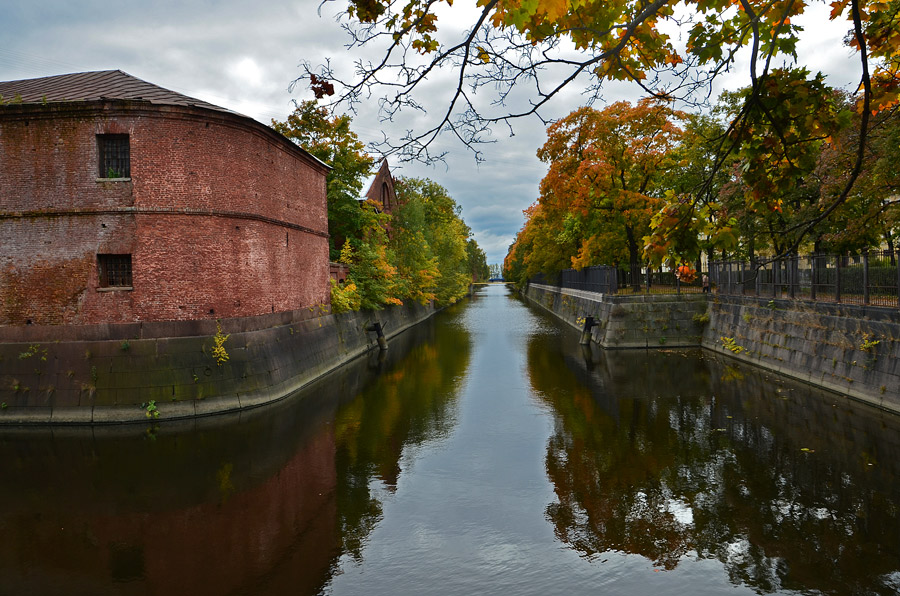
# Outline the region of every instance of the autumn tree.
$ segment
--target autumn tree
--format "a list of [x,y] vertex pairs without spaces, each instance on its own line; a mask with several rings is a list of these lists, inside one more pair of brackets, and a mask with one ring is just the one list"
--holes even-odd
[[346,239],[359,236],[364,226],[364,214],[359,208],[358,200],[362,195],[364,181],[371,171],[373,160],[366,154],[364,145],[350,127],[352,120],[348,115],[332,115],[329,109],[318,105],[316,101],[304,101],[297,104],[293,113],[283,122],[273,120],[271,125],[274,129],[295,142],[332,168],[326,179],[326,187],[331,259],[336,262]]
[[[630,80],[651,96],[702,104],[721,74],[736,70],[739,56],[748,56],[745,82],[750,90],[721,140],[717,170],[735,149],[735,144],[765,139],[760,157],[776,163],[781,155],[789,159],[797,144],[784,129],[784,113],[772,112],[770,99],[776,96],[809,113],[826,98],[816,86],[816,78],[797,63],[796,46],[802,29],[792,21],[810,5],[810,0],[539,0],[479,0],[471,21],[454,39],[448,27],[439,27],[438,14],[452,4],[452,0],[351,0],[348,9],[351,47],[372,46],[384,41],[376,58],[358,61],[353,77],[344,78],[327,64],[320,67],[305,64],[305,76],[318,94],[334,93],[333,100],[352,104],[376,93],[385,117],[396,118],[404,109],[423,110],[419,92],[438,71],[456,82],[431,124],[397,139],[386,139],[380,149],[410,158],[430,160],[441,156],[430,153],[433,140],[442,132],[457,136],[481,158],[480,143],[488,141],[491,127],[534,115],[546,123],[548,104],[571,84],[579,87],[588,105],[600,98],[605,81]],[[896,103],[900,89],[900,0],[834,0],[828,19],[847,23],[847,43],[858,55],[860,85],[855,107],[860,115],[856,149],[844,186],[833,194],[823,210],[781,231],[792,238],[793,248],[847,200],[860,174],[870,115]],[[684,224],[699,215],[695,195],[687,203],[683,195],[660,223]],[[766,179],[775,184],[795,163],[786,167],[756,168],[750,172],[750,186],[764,187]],[[761,208],[776,208],[762,195],[755,197]],[[797,130],[818,137],[816,126],[802,127]],[[490,90],[493,101],[481,101],[476,94]]]
[[487,262],[486,254],[479,246],[475,240],[470,238],[467,243],[468,267],[472,277],[472,281],[479,282],[485,281],[491,277],[491,271]]
[[379,211],[376,206],[369,201],[357,206],[362,224],[358,236],[348,238],[344,243],[339,260],[349,267],[349,282],[355,286],[356,299],[353,305],[364,310],[378,310],[387,305],[401,305],[403,288],[397,276],[397,267],[393,264],[394,256],[389,249],[388,244],[387,226],[390,216]]
[[[709,260],[713,259],[712,249],[728,245],[734,239],[727,236],[733,232],[727,226],[735,221],[719,204],[722,188],[732,182],[736,157],[733,153],[719,162],[720,140],[725,133],[726,124],[712,114],[688,114],[685,119],[681,139],[670,151],[671,168],[664,173],[658,186],[664,189],[663,206],[651,222],[651,238],[645,238],[645,248],[649,250],[648,258],[659,261],[667,255],[680,262],[694,262],[697,270],[701,270],[701,253],[707,251]],[[686,206],[693,212],[675,225],[662,230],[659,221],[673,203],[678,207]],[[655,250],[657,259],[652,259]]]
[[410,253],[403,259],[412,262],[421,256],[428,255],[422,265],[428,265],[428,275],[433,281],[431,292],[435,301],[443,305],[454,303],[467,293],[472,277],[470,266],[468,242],[471,231],[461,218],[461,208],[443,187],[429,179],[401,177],[394,182],[402,215],[398,221],[400,226],[406,228],[403,233],[417,238],[415,245],[405,246],[395,243],[396,250]]
[[400,205],[393,213],[391,244],[398,268],[398,282],[402,296],[423,304],[435,299],[435,291],[440,275],[438,257],[434,254],[426,236],[427,225],[426,216],[426,205],[421,195],[414,195],[401,190],[402,186],[396,180],[395,185],[398,195]]
[[[716,159],[719,165],[699,187],[700,192],[672,193],[654,223],[654,233],[647,244],[650,252],[658,259],[684,248],[675,240],[691,228],[713,240],[718,247],[732,252],[740,245],[744,255],[753,260],[759,243],[778,257],[793,252],[822,225],[825,211],[832,213],[848,198],[842,195],[847,186],[837,188],[833,194],[823,194],[813,174],[820,153],[850,122],[851,112],[839,94],[825,84],[821,73],[814,76],[802,69],[776,69],[758,88],[750,87],[721,95],[717,110],[728,127],[720,136]],[[732,175],[728,182],[721,184],[722,173]],[[854,172],[854,164],[849,164],[848,171]],[[717,186],[718,193],[709,192]]]
[[547,219],[555,220],[561,228],[559,238],[573,243],[577,252],[569,255],[571,264],[576,268],[599,264],[629,264],[633,281],[637,284],[643,255],[643,238],[650,233],[650,223],[664,189],[659,186],[665,172],[673,167],[672,150],[683,133],[675,122],[685,116],[664,103],[651,99],[643,99],[634,106],[627,102],[618,102],[601,111],[590,108],[580,108],[548,128],[546,144],[538,151],[538,157],[549,164],[549,171],[541,183],[540,203]]
[[[843,208],[837,211],[831,221],[817,229],[813,237],[816,252],[856,252],[865,248],[878,246],[883,243],[893,252],[896,245],[896,236],[900,219],[900,176],[896,165],[900,160],[900,115],[896,106],[888,110],[881,111],[874,117],[866,146],[866,156],[859,179]],[[854,155],[859,117],[854,113],[852,125],[840,134],[820,152],[814,173],[824,195],[832,194],[845,185]]]
[[510,248],[504,263],[504,277],[521,285],[539,273],[552,277],[562,270],[571,267],[572,256],[576,254],[578,245],[572,234],[564,234],[565,219],[557,213],[550,213],[541,202],[536,202],[524,211],[526,219],[524,224]]
[[[710,244],[755,263],[761,251],[768,255],[783,255],[798,250],[845,252],[878,245],[882,238],[889,237],[894,210],[890,198],[899,178],[893,173],[884,176],[884,159],[896,154],[888,140],[896,108],[884,109],[874,116],[859,168],[860,178],[847,195],[839,201],[855,171],[862,116],[855,111],[855,99],[825,86],[821,76],[810,77],[801,72],[779,78],[784,85],[771,84],[755,110],[746,110],[744,96],[753,91],[749,88],[723,95],[717,107],[726,123],[745,110],[744,127],[719,136],[732,144],[727,167],[717,170],[718,184],[705,183],[706,194],[693,197],[680,194],[691,189],[678,188],[657,217],[656,238],[649,244],[660,251],[683,251],[692,233],[712,239]],[[694,164],[706,161],[704,155],[693,154],[689,161]],[[678,151],[683,152],[692,144],[687,137]],[[779,123],[777,127],[766,126],[767,120]],[[700,216],[685,216],[690,211]]]

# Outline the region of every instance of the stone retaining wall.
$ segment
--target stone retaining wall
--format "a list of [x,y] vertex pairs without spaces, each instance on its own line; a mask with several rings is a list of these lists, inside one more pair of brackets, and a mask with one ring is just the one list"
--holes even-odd
[[872,307],[749,297],[717,296],[710,299],[709,322],[703,336],[703,347],[722,353],[892,411],[900,412],[900,310],[894,308]]
[[699,321],[706,310],[706,298],[703,294],[618,296],[558,288],[553,286],[530,284],[526,291],[526,297],[545,308],[574,327],[583,329],[585,317],[592,316],[597,324],[592,330],[592,340],[604,348],[683,347],[700,345],[704,325]]
[[694,294],[679,295],[613,296],[532,284],[525,291],[525,297],[581,330],[586,316],[593,316],[598,323],[592,332],[592,341],[605,348],[622,348],[698,346],[744,361],[881,408],[900,413],[900,309],[747,297]]
[[[83,327],[80,337],[73,328],[57,328],[67,339],[55,341],[46,327],[23,331],[20,327],[14,335],[29,341],[0,343],[0,424],[93,423],[147,421],[145,405],[154,400],[162,419],[181,418],[243,409],[276,401],[369,350],[377,348],[377,338],[370,325],[380,321],[388,338],[434,315],[434,308],[409,304],[380,311],[314,316],[306,311],[261,317],[222,320],[222,333],[229,335],[223,346],[229,358],[220,364],[213,355],[216,322],[157,324],[143,338],[140,327],[106,329],[112,339],[95,339],[101,331]],[[169,336],[155,335],[166,327]]]

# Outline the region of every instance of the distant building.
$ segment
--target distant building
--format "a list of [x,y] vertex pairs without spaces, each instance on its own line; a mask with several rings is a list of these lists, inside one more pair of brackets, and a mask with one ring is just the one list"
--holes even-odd
[[382,160],[381,165],[371,182],[365,196],[365,200],[371,201],[380,205],[379,209],[385,213],[391,213],[399,206],[397,196],[394,187],[394,181],[389,168],[387,160]]
[[100,71],[0,83],[0,325],[63,325],[245,317],[300,309],[329,301],[328,231],[325,186],[327,166],[272,129],[245,116],[153,85],[120,71]]
[[[363,197],[359,199],[360,206],[367,202],[374,204],[379,212],[391,214],[400,204],[394,188],[394,181],[387,160],[382,160],[381,165],[376,174],[368,179],[368,189]],[[349,275],[349,268],[346,264],[331,262],[330,267],[330,277],[339,283],[343,283]],[[336,237],[336,246],[342,246],[345,239]],[[390,233],[391,227],[389,222],[386,227]]]

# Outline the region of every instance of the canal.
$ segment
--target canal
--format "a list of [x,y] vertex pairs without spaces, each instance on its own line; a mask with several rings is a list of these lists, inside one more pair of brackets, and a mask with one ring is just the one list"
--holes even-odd
[[270,406],[233,415],[121,427],[0,429],[0,594],[323,594],[336,595],[607,594],[611,595],[720,594],[897,594],[900,587],[900,418],[696,350],[606,351],[578,346],[579,335],[498,285],[479,288],[475,296],[392,340],[387,353],[373,352],[292,397]]

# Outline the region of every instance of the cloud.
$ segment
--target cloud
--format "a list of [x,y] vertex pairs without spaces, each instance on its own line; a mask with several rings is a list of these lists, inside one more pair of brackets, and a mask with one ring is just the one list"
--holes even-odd
[[236,84],[244,84],[256,88],[263,87],[264,71],[251,57],[244,57],[228,69],[229,74]]
[[[158,2],[123,0],[114,5],[98,0],[44,0],[40,2],[17,2],[6,8],[0,27],[4,46],[0,51],[0,81],[90,70],[117,68],[153,83],[249,115],[268,125],[272,118],[284,120],[292,109],[291,100],[313,97],[303,86],[290,95],[287,87],[300,74],[299,63],[304,60],[316,66],[330,57],[332,66],[345,75],[352,75],[355,60],[378,57],[377,48],[349,51],[344,46],[349,41],[335,17],[342,5],[298,0],[248,3],[235,0],[162,0]],[[463,216],[491,262],[500,262],[524,220],[522,211],[537,199],[539,183],[547,168],[534,155],[545,139],[545,127],[536,117],[514,122],[514,137],[504,125],[495,126],[484,149],[487,162],[478,166],[467,149],[447,134],[438,139],[436,149],[449,151],[446,167],[391,163],[400,175],[428,177],[445,187],[463,209]],[[840,87],[858,80],[858,63],[839,42],[847,23],[823,25],[824,5],[807,7],[808,20],[808,34],[798,48],[802,61],[830,74],[829,83]],[[406,111],[392,122],[380,121],[375,97],[361,105],[353,127],[365,142],[380,140],[383,130],[396,139],[410,129],[426,126],[445,109],[449,90],[455,86],[452,72],[445,68],[422,88],[417,99],[430,110],[427,114]],[[439,16],[442,36],[462,33],[477,9],[472,4],[456,3],[452,9],[443,8]],[[575,84],[550,105],[545,117],[557,119],[585,101]],[[637,88],[623,82],[605,87],[603,97],[607,103],[640,97]],[[746,81],[745,68],[725,83],[734,87]],[[478,95],[479,105],[489,108],[490,94]]]

